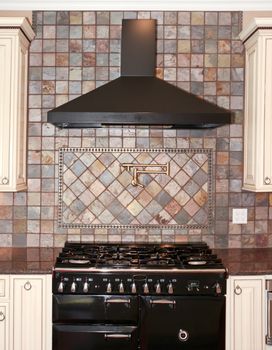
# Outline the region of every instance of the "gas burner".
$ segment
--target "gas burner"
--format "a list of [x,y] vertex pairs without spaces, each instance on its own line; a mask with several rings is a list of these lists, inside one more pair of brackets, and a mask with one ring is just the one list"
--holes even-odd
[[196,266],[200,266],[208,264],[207,263],[207,261],[203,260],[190,260],[189,262],[188,260],[188,265]]
[[69,263],[73,264],[77,264],[82,265],[89,264],[90,262],[90,260],[86,259],[69,259],[69,261],[68,259]]

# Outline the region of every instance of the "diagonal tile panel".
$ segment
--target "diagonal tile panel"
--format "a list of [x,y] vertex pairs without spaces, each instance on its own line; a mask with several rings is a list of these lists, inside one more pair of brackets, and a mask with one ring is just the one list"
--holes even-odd
[[[208,149],[142,149],[60,148],[59,167],[59,223],[61,227],[75,228],[102,227],[131,228],[136,227],[189,228],[194,229],[207,228],[211,225],[212,215],[212,204],[211,163],[212,151]],[[140,174],[137,179],[144,187],[131,185],[133,177],[133,171],[129,171],[122,167],[122,163],[145,164],[154,164],[159,166],[163,164],[169,163],[170,175],[162,174]]]

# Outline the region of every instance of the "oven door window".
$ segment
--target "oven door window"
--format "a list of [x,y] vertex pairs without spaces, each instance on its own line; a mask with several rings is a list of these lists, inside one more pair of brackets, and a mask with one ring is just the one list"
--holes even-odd
[[176,350],[184,349],[193,350],[225,350],[225,296],[216,297],[202,296],[166,297],[147,297],[141,297],[141,323],[140,336],[141,350],[163,350],[167,349]]
[[137,350],[137,340],[138,336],[137,331],[137,327],[131,326],[116,326],[108,325],[110,326],[100,325],[73,325],[55,324],[53,327],[53,346],[54,350],[127,350]]

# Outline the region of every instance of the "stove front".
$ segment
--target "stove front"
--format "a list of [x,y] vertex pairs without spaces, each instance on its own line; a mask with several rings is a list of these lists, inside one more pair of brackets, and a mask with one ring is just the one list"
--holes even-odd
[[75,243],[67,243],[57,259],[53,275],[53,350],[123,350],[163,350],[167,347],[172,350],[184,349],[193,350],[225,350],[225,298],[227,273],[221,261],[204,242],[175,245],[98,245]]

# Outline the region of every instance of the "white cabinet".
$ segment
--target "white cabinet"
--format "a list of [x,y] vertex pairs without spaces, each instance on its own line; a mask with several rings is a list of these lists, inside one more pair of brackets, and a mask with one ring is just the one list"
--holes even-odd
[[265,310],[264,289],[264,278],[261,276],[233,276],[228,279],[227,298],[227,311],[226,334],[226,350],[264,350],[265,342],[264,317]]
[[243,189],[256,192],[272,192],[272,87],[272,18],[255,18],[240,34],[240,38],[244,41],[246,52],[245,94],[244,140],[244,166]]
[[9,318],[8,307],[8,303],[4,303],[0,302],[0,349],[3,350],[8,350],[9,348],[9,333],[8,322]]
[[0,349],[3,350],[9,350],[9,330],[8,323],[10,319],[9,314],[9,276],[7,275],[0,275]]
[[[0,296],[0,349],[7,350],[52,350],[52,308],[51,275],[12,275],[8,276],[0,276],[0,287],[1,281],[5,281],[5,285],[10,287],[3,298]],[[1,296],[1,286],[0,288],[0,294]]]
[[22,17],[0,17],[0,95],[0,191],[5,192],[14,191],[18,191],[26,189],[26,146],[27,124],[27,83],[28,61],[28,49],[30,42],[34,37],[34,33],[28,21]]

